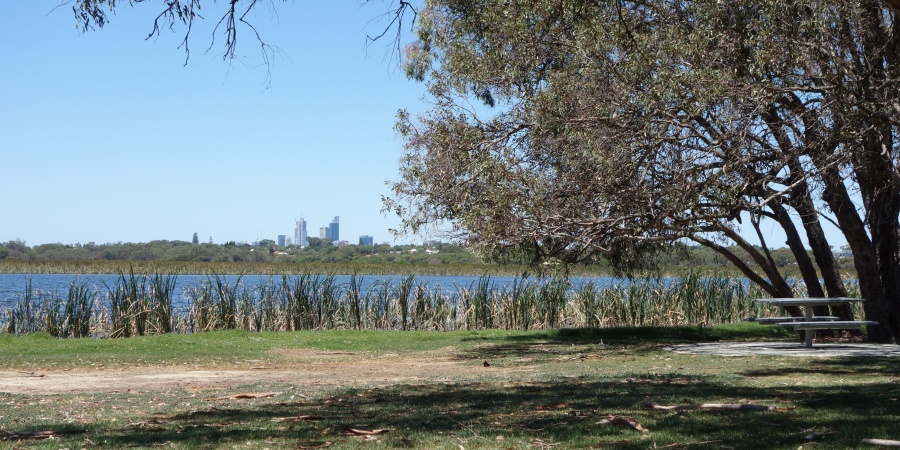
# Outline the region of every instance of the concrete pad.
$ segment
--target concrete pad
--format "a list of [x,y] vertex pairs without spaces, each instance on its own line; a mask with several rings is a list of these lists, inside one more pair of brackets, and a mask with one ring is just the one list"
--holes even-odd
[[772,355],[789,356],[828,357],[900,357],[900,345],[886,344],[844,343],[817,343],[811,348],[806,348],[803,342],[798,341],[794,342],[726,342],[683,344],[673,345],[665,348],[676,353],[703,355],[736,356]]

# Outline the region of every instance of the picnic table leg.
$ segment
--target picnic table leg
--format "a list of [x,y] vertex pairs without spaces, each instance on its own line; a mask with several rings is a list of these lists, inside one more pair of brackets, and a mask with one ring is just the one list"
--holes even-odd
[[[813,338],[815,331],[816,330],[808,329],[805,332],[805,348],[812,348]],[[804,306],[804,312],[805,316],[804,320],[808,322],[812,321],[813,313],[813,306]]]

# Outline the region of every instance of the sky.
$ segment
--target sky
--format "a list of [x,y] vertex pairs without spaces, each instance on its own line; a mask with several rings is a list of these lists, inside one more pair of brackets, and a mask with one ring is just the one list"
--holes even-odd
[[204,2],[204,20],[194,26],[190,38],[190,60],[179,47],[184,28],[145,40],[160,9],[157,2],[120,7],[105,28],[83,33],[78,29],[70,6],[57,7],[59,0],[11,1],[0,20],[0,100],[0,164],[4,186],[0,211],[0,241],[21,239],[31,246],[48,243],[146,242],[153,240],[190,240],[196,231],[202,242],[252,241],[293,235],[294,219],[305,217],[311,237],[339,215],[341,239],[355,244],[361,235],[372,235],[376,242],[397,242],[387,229],[398,227],[399,219],[381,212],[381,196],[390,193],[384,181],[397,179],[402,146],[392,127],[398,109],[422,110],[424,85],[406,79],[392,55],[389,40],[367,45],[366,36],[380,33],[386,24],[377,20],[386,10],[386,4],[361,5],[355,0],[319,2],[275,2],[275,14],[264,1],[249,18],[267,43],[278,48],[265,67],[258,43],[247,28],[240,28],[235,59],[223,61],[224,36],[212,43],[212,30],[226,2]]
[[[362,4],[361,0],[285,2],[264,2],[248,17],[267,43],[278,49],[265,66],[257,42],[248,28],[240,28],[235,59],[223,61],[224,38],[211,33],[227,2],[203,2],[205,19],[194,25],[189,43],[191,51],[187,65],[181,45],[183,26],[145,41],[162,2],[122,5],[104,28],[83,33],[78,29],[70,6],[60,6],[60,0],[11,1],[0,18],[0,167],[4,188],[0,197],[0,242],[19,239],[28,245],[191,240],[195,231],[202,242],[247,242],[293,235],[294,220],[305,217],[310,237],[339,215],[341,239],[355,244],[361,235],[371,235],[378,244],[420,242],[428,236],[393,237],[387,230],[399,227],[399,218],[381,213],[381,197],[390,193],[385,181],[397,179],[402,146],[392,127],[397,110],[425,111],[424,85],[406,79],[392,55],[392,40],[367,44],[366,36],[379,34],[387,24],[379,20],[390,2]],[[769,247],[784,247],[784,238],[777,226],[764,224]],[[836,248],[847,241],[830,225],[826,231]],[[759,243],[747,224],[743,236]]]

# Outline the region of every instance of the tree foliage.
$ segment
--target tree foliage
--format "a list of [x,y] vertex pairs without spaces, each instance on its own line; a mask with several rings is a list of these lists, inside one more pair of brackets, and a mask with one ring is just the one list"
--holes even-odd
[[[534,257],[578,261],[606,255],[626,267],[648,251],[686,238],[716,250],[772,295],[786,298],[793,294],[765,242],[762,222],[782,227],[811,296],[847,295],[821,222],[837,223],[851,247],[868,318],[882,324],[869,330],[871,338],[884,342],[900,338],[900,259],[897,254],[900,201],[897,136],[900,113],[900,39],[894,13],[879,1],[771,0],[626,1],[530,0],[428,0],[420,11],[419,40],[407,47],[407,74],[428,83],[432,109],[417,118],[401,111],[396,125],[406,144],[400,178],[385,205],[400,214],[408,231],[446,222],[467,244],[487,254],[528,253]],[[748,221],[765,245],[755,248],[736,231],[741,221]]]
[[[277,5],[288,0],[226,0],[218,2],[214,0],[130,0],[126,2],[113,0],[66,0],[61,5],[71,5],[78,27],[84,32],[104,27],[123,6],[149,5],[157,14],[150,27],[146,40],[158,36],[165,30],[182,33],[183,38],[179,46],[185,53],[185,65],[189,61],[191,50],[191,38],[195,25],[204,18],[201,14],[201,10],[209,12],[210,19],[215,21],[207,51],[211,50],[220,45],[223,60],[229,60],[234,58],[239,36],[251,36],[253,43],[259,46],[263,63],[268,65],[270,56],[275,48],[266,42],[253,20],[253,13],[261,8],[268,9],[272,16],[276,16]],[[413,4],[405,0],[391,0],[387,9],[381,18],[387,23],[380,33],[367,37],[372,42],[395,32],[394,40],[399,49],[401,32],[404,22],[414,21],[417,13]],[[364,4],[373,0],[364,0]]]

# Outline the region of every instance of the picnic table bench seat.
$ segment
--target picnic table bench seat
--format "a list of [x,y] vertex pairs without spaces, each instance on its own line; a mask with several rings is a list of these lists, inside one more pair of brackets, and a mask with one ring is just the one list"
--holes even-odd
[[808,321],[788,322],[776,323],[777,326],[791,328],[799,330],[813,330],[836,329],[858,329],[866,325],[878,325],[878,322],[872,321],[838,321]]
[[[743,319],[744,321],[755,322],[762,324],[775,324],[789,322],[797,322],[806,320],[803,316],[797,317],[787,316],[789,317],[756,317]],[[834,321],[839,320],[839,317],[835,316],[814,316],[810,319],[814,321]]]

